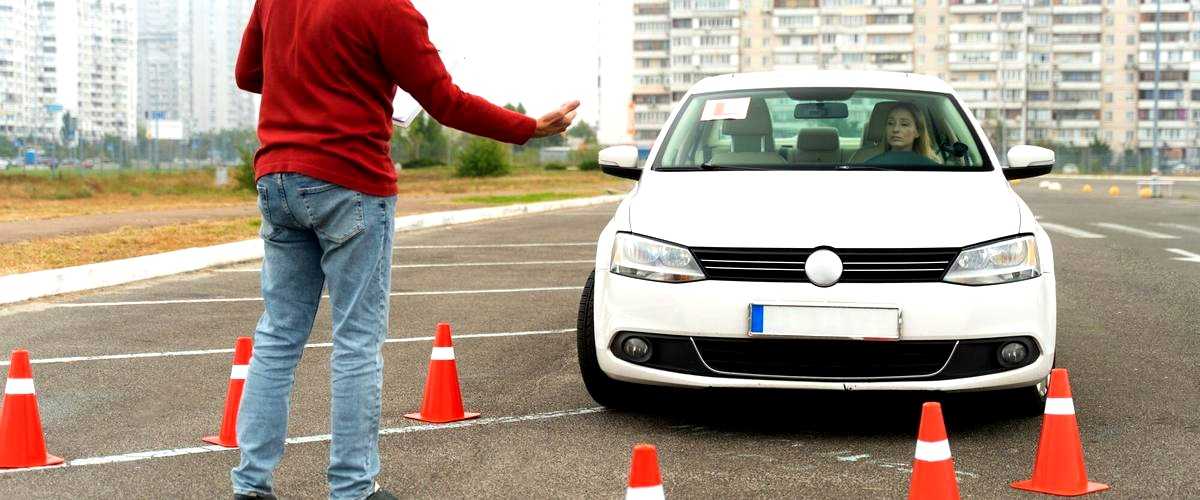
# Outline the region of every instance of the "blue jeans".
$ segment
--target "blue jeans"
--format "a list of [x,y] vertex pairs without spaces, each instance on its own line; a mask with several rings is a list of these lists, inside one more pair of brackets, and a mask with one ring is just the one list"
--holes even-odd
[[395,204],[395,197],[374,197],[296,173],[268,174],[257,180],[258,201],[263,220],[260,233],[266,247],[260,281],[266,308],[256,327],[252,357],[239,411],[237,433],[241,454],[240,464],[230,472],[235,494],[273,494],[272,474],[283,455],[294,372],[301,358],[321,300],[323,286],[327,285],[332,313],[331,396],[331,440],[328,474],[331,499],[363,499],[373,492],[374,480],[380,469],[378,447],[383,362],[380,349],[387,335]]

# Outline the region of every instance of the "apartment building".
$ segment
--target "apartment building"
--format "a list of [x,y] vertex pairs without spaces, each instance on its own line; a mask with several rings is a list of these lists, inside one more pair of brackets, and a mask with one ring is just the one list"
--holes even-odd
[[63,114],[69,112],[78,120],[78,135],[85,140],[98,140],[107,134],[131,138],[136,132],[136,31],[132,21],[136,18],[136,6],[129,0],[0,0],[0,18],[4,27],[0,35],[0,131],[11,136],[59,140]]
[[175,0],[139,0],[138,39],[138,120],[155,119],[176,120],[186,123],[190,121],[192,105],[190,78],[181,78],[181,75],[191,75],[191,42],[190,35],[191,15],[190,3]]
[[242,36],[254,4],[254,0],[190,0],[191,18],[188,36],[191,44],[190,73],[189,81],[192,113],[186,123],[190,132],[209,132],[222,130],[251,128],[256,125],[259,99],[255,95],[239,90],[234,83],[234,70]]
[[[1200,162],[1200,24],[1196,18],[1200,5],[1183,0],[1162,0],[1159,110],[1154,114],[1156,3],[1148,0],[675,0],[652,2],[635,1],[635,81],[633,125],[635,142],[644,147],[653,142],[669,108],[689,86],[704,76],[735,71],[829,69],[870,69],[933,74],[952,84],[981,121],[994,145],[1000,150],[1021,143],[1052,143],[1085,146],[1098,139],[1118,153],[1129,148],[1147,155],[1153,144],[1153,117],[1158,116],[1160,150],[1166,159]],[[664,24],[669,35],[666,43],[649,44],[651,35],[661,41]],[[651,80],[658,86],[653,88],[637,85]]]

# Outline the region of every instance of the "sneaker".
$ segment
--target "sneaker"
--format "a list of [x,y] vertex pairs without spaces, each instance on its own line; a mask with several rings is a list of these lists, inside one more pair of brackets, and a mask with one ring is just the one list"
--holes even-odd
[[271,494],[266,494],[254,492],[249,494],[234,494],[234,500],[277,500],[277,497]]
[[380,485],[376,482],[374,492],[365,499],[368,500],[398,500],[396,496],[395,496],[386,490],[381,489]]

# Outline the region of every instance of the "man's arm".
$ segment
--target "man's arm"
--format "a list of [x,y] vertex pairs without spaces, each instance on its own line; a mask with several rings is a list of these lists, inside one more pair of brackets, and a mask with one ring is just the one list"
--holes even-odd
[[383,63],[390,77],[407,92],[435,119],[442,124],[465,132],[515,144],[523,144],[531,138],[560,133],[573,121],[578,102],[569,103],[539,120],[497,106],[480,97],[463,91],[453,82],[436,49],[429,40],[427,22],[409,0],[383,0],[381,11],[369,21]]
[[238,87],[249,92],[261,94],[263,82],[263,37],[260,16],[259,3],[256,2],[243,36],[235,70],[235,79]]

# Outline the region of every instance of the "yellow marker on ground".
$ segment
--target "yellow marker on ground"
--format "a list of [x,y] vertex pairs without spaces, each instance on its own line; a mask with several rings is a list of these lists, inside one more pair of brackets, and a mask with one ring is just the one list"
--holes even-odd
[[1151,198],[1153,193],[1151,187],[1144,187],[1138,190],[1138,194],[1140,198],[1147,199]]
[[1119,196],[1120,194],[1120,189],[1117,185],[1112,185],[1108,191],[1109,196]]
[[1091,185],[1089,184],[1084,184],[1082,188],[1082,192],[1085,193],[1092,193],[1093,189]]
[[1021,180],[1020,179],[1017,179],[1010,181],[1011,185],[1015,186],[1020,184],[1021,182]]

